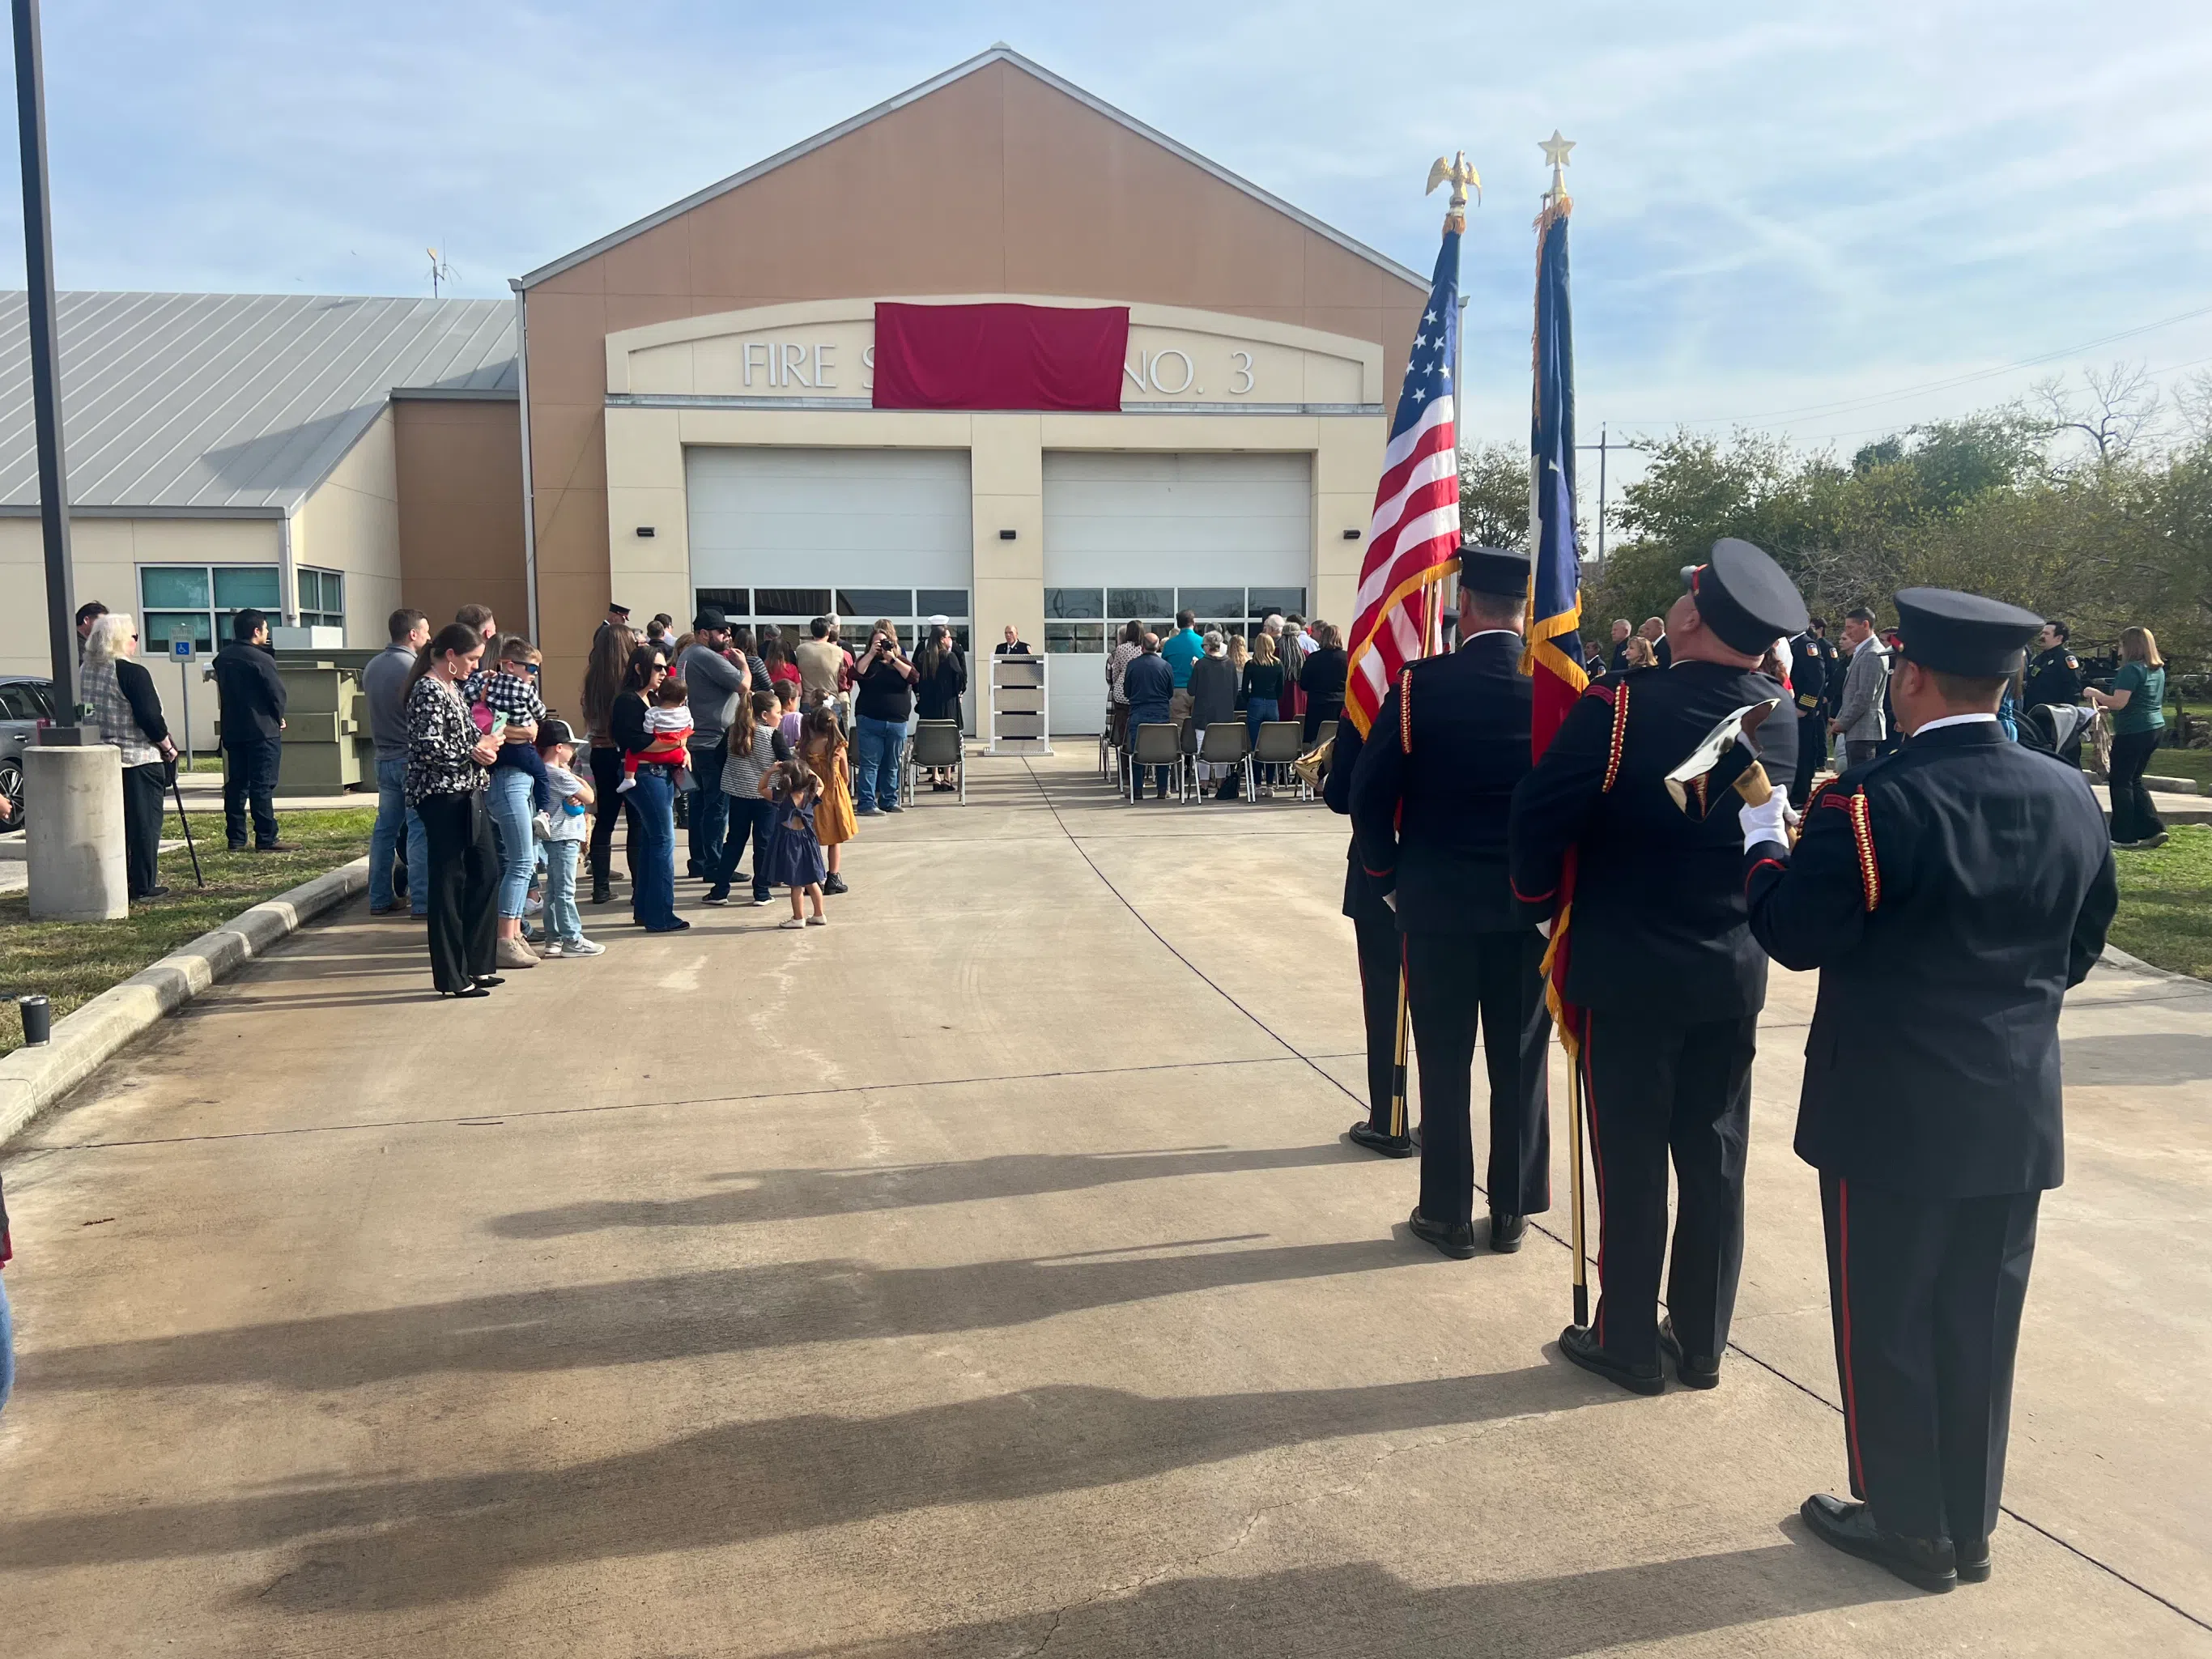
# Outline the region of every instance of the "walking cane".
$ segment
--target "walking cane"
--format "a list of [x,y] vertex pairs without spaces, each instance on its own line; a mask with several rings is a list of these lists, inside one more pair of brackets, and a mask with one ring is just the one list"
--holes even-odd
[[204,888],[204,879],[197,856],[197,853],[182,799],[179,775],[173,761],[171,767],[170,776],[173,796],[195,874],[196,885]]

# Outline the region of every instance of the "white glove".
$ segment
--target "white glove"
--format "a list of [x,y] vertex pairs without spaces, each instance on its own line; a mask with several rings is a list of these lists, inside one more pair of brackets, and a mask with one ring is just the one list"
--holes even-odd
[[1762,805],[1753,806],[1747,804],[1740,811],[1740,820],[1746,851],[1760,843],[1770,842],[1788,846],[1787,822],[1788,805],[1785,795],[1777,790]]
[[1540,936],[1548,941],[1552,936],[1553,923],[1553,920],[1547,918],[1539,921],[1534,925]]
[[1382,894],[1382,898],[1394,914],[1397,908],[1397,901],[1395,890]]

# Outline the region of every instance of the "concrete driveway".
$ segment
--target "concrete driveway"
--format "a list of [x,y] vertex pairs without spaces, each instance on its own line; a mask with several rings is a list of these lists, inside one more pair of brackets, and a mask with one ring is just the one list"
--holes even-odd
[[865,827],[830,928],[781,934],[776,909],[699,910],[690,933],[648,939],[607,919],[604,958],[544,964],[473,1005],[432,1001],[418,931],[353,908],[189,1008],[18,1144],[7,1164],[23,1377],[0,1435],[0,1626],[9,1654],[1427,1655],[2211,1653],[2212,987],[2101,969],[2069,1007],[2069,1183],[2046,1202],[2020,1370],[2010,1482],[1992,1583],[1931,1599],[1808,1540],[1796,1505],[1844,1477],[1814,1177],[1788,1151],[1811,981],[1778,974],[1759,1063],[1740,1340],[1718,1391],[1637,1401],[1564,1365],[1552,1346],[1569,1310],[1563,1118],[1558,1208],[1521,1255],[1448,1263],[1405,1236],[1416,1172],[1347,1147],[1362,1061],[1349,926],[1337,915],[1345,832],[1317,805],[1118,805],[1080,753],[1046,763],[979,762],[965,809],[939,795]]

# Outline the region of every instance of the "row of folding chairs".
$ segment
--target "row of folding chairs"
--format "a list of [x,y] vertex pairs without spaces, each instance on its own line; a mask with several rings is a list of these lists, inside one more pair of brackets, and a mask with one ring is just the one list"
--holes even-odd
[[[1121,790],[1133,805],[1136,798],[1140,768],[1169,768],[1176,799],[1182,803],[1200,799],[1199,766],[1236,768],[1242,783],[1242,799],[1251,803],[1260,798],[1256,786],[1270,775],[1287,781],[1300,800],[1311,800],[1313,792],[1291,768],[1304,752],[1302,724],[1296,720],[1262,721],[1255,734],[1242,718],[1212,722],[1200,733],[1189,721],[1143,724],[1132,728],[1127,750],[1117,751]],[[1266,785],[1271,798],[1277,784]]]

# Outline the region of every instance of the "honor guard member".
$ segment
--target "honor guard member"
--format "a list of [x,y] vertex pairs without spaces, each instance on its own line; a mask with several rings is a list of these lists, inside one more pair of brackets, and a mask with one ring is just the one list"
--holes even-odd
[[[1406,1158],[1415,1150],[1408,1123],[1393,1121],[1396,1092],[1398,988],[1402,957],[1396,919],[1379,883],[1363,868],[1355,836],[1349,842],[1342,913],[1353,922],[1361,989],[1366,1050],[1370,1118],[1352,1125],[1347,1133],[1352,1142],[1388,1157]],[[1349,814],[1352,781],[1364,742],[1348,714],[1340,716],[1322,796],[1331,811]]]
[[1825,619],[1814,617],[1804,631],[1790,641],[1792,656],[1790,682],[1797,732],[1798,757],[1794,777],[1787,781],[1790,803],[1801,809],[1809,797],[1817,771],[1826,753],[1827,688],[1828,663],[1833,651],[1825,638]]
[[[1674,647],[1672,668],[1597,683],[1575,706],[1512,802],[1511,877],[1520,897],[1553,904],[1571,851],[1577,852],[1565,999],[1586,1012],[1582,1065],[1599,1206],[1601,1296],[1593,1327],[1569,1326],[1559,1342],[1568,1360],[1642,1395],[1662,1391],[1662,1347],[1687,1386],[1716,1386],[1741,1267],[1746,1145],[1757,1018],[1765,994],[1767,960],[1747,927],[1735,794],[1696,817],[1676,807],[1663,775],[1689,757],[1729,714],[1785,695],[1756,667],[1771,642],[1803,629],[1808,613],[1794,586],[1767,554],[1746,541],[1722,539],[1705,564],[1687,568],[1666,625]],[[1758,728],[1758,744],[1774,776],[1791,777],[1796,764],[1795,722],[1778,711]],[[1656,1317],[1661,1267],[1666,1254],[1669,1152],[1679,1189],[1665,1326]]]
[[1857,769],[1816,797],[1794,854],[1787,850],[1778,807],[1743,811],[1751,929],[1777,962],[1820,974],[1808,1044],[1795,1149],[1820,1172],[1850,1489],[1861,1503],[1809,1497],[1801,1513],[1817,1536],[1929,1590],[1990,1577],[1989,1536],[1998,1517],[2014,1354],[2033,1252],[2039,1194],[2063,1179],[2060,1000],[2098,959],[2117,905],[2116,876],[2100,809],[2079,769],[2006,739],[1995,713],[2039,620],[2020,608],[1961,592],[1917,588],[1896,594],[1903,644],[1893,700],[1907,738],[1898,752]]
[[1487,1192],[1492,1250],[1518,1250],[1529,1214],[1549,1208],[1547,1066],[1549,1024],[1541,977],[1543,910],[1513,898],[1507,865],[1507,822],[1514,787],[1529,772],[1533,686],[1520,667],[1531,563],[1525,555],[1467,544],[1461,551],[1458,650],[1407,666],[1384,700],[1352,776],[1351,805],[1360,862],[1395,904],[1422,1091],[1421,1195],[1409,1223],[1415,1235],[1455,1260],[1474,1255],[1471,1079],[1479,1014],[1490,1086]]

